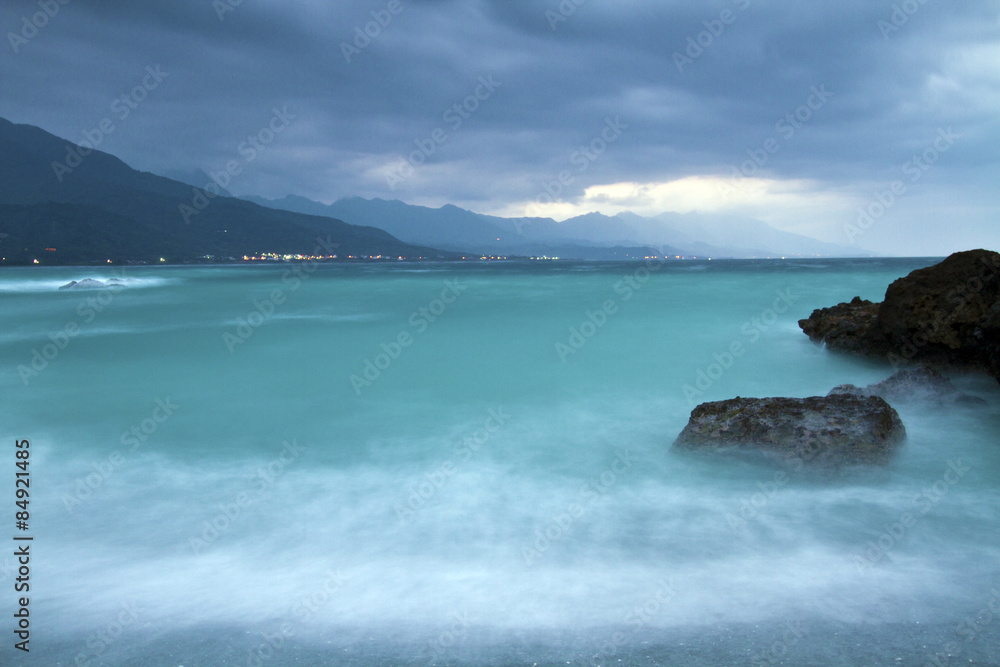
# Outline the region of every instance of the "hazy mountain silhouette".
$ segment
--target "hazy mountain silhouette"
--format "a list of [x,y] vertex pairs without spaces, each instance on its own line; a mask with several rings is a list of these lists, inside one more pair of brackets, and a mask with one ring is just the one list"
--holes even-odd
[[5,263],[24,263],[40,257],[47,263],[155,261],[162,256],[170,261],[191,261],[206,255],[222,258],[262,252],[310,254],[316,250],[322,239],[328,248],[322,254],[453,258],[454,254],[406,244],[383,230],[356,226],[335,219],[276,210],[231,197],[211,193],[168,178],[133,169],[119,159],[98,149],[90,152],[34,126],[13,123],[0,118],[0,234],[0,251]]
[[664,213],[654,217],[645,217],[629,212],[608,216],[598,213],[590,213],[559,222],[549,218],[505,218],[480,214],[451,205],[435,208],[409,205],[397,200],[343,198],[328,205],[295,195],[273,200],[250,196],[246,200],[280,209],[316,215],[330,215],[350,222],[382,229],[407,242],[449,249],[469,248],[503,254],[552,255],[598,258],[609,258],[609,249],[618,257],[655,254],[720,257],[832,256],[858,256],[858,249],[823,242],[806,236],[778,230],[759,220],[739,216],[693,213]]

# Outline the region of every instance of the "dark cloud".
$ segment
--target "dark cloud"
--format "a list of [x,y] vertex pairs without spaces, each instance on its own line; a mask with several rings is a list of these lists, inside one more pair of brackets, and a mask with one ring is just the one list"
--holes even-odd
[[[906,162],[932,148],[940,130],[949,128],[959,137],[857,243],[884,252],[939,254],[957,243],[1000,246],[996,221],[1000,114],[1000,4],[990,0],[951,4],[938,0],[819,3],[747,0],[689,3],[653,1],[423,0],[280,3],[275,0],[180,0],[172,3],[68,2],[24,43],[10,43],[41,5],[23,0],[0,6],[0,23],[7,37],[0,114],[75,140],[109,116],[116,125],[101,147],[146,170],[222,169],[228,160],[241,159],[240,144],[265,129],[276,110],[296,116],[229,186],[235,192],[280,196],[290,192],[326,201],[348,195],[377,196],[438,205],[451,202],[486,212],[523,210],[561,170],[573,169],[573,178],[561,194],[568,211],[595,208],[582,198],[586,188],[626,182],[660,184],[692,177],[727,178],[772,139],[778,148],[753,170],[755,195],[732,201],[732,210],[753,213],[777,225],[843,242],[843,229],[880,189],[903,176]],[[141,83],[149,65],[170,74],[122,119],[111,106]],[[627,130],[580,171],[579,149],[598,139],[608,117],[627,125]],[[388,175],[415,154],[422,163],[392,188]],[[794,201],[757,192],[796,191]],[[481,78],[498,83],[484,99]],[[720,205],[707,195],[698,200],[704,208]],[[817,105],[816,89],[832,93]]]

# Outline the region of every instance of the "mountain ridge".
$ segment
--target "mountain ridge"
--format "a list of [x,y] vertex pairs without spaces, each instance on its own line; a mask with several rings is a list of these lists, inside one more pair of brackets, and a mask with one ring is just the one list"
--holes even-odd
[[28,263],[43,256],[47,263],[115,261],[199,261],[207,257],[230,259],[258,253],[308,254],[325,234],[343,255],[447,259],[486,256],[542,256],[600,260],[627,260],[657,255],[686,257],[741,258],[789,256],[858,256],[866,253],[773,228],[761,220],[715,214],[666,212],[649,217],[626,211],[610,216],[595,211],[559,222],[549,217],[508,218],[478,213],[449,204],[434,208],[379,198],[345,197],[327,205],[295,194],[272,200],[257,196],[236,197],[207,181],[198,186],[206,172],[196,169],[173,171],[178,180],[135,169],[114,155],[74,144],[37,127],[0,118],[0,235],[4,263]]
[[[266,252],[278,254],[315,254],[321,245],[328,249],[322,254],[453,259],[457,254],[405,243],[381,229],[355,226],[333,218],[299,214],[258,206],[252,202],[210,193],[153,173],[136,170],[112,154],[74,144],[33,125],[17,124],[0,117],[0,234],[3,264],[47,263],[104,263],[169,261],[174,262],[202,261],[205,257],[225,259]],[[196,214],[185,216],[185,207]],[[198,196],[204,197],[204,205],[199,205]]]
[[774,228],[758,219],[713,214],[665,212],[651,218],[626,211],[610,217],[595,211],[558,222],[551,218],[506,218],[478,213],[449,204],[436,208],[377,198],[346,197],[327,204],[296,195],[289,195],[278,200],[248,195],[241,198],[265,206],[318,215],[332,215],[352,222],[386,230],[404,241],[451,249],[462,245],[498,254],[541,254],[556,244],[592,248],[630,248],[640,255],[653,253],[688,257],[745,258],[789,256],[865,256],[871,254]]

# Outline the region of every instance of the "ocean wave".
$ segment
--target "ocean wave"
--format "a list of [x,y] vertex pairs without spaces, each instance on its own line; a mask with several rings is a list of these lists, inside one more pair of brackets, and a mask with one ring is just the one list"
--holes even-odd
[[276,314],[269,318],[275,320],[298,321],[309,321],[339,323],[368,322],[378,321],[384,319],[384,315],[377,313],[343,314],[321,313],[289,313],[285,314]]
[[[118,284],[81,288],[91,291],[120,287],[130,289],[138,289],[158,287],[178,282],[177,279],[159,277],[137,278],[133,277],[99,276],[81,274],[57,278],[5,279],[0,278],[0,292],[17,293],[55,292],[73,282],[80,282],[86,280],[97,280],[104,282],[112,280]],[[70,289],[66,292],[73,293]]]

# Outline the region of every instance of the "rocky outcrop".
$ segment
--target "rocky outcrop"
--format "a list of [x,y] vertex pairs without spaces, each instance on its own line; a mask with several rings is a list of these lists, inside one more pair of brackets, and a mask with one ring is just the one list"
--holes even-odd
[[69,289],[91,289],[122,286],[122,281],[112,278],[105,282],[97,279],[86,278],[80,281],[73,281],[59,287],[60,290]]
[[989,372],[1000,381],[1000,308],[995,303],[988,318],[984,321],[975,333],[980,346],[982,360]]
[[876,320],[880,304],[856,297],[850,302],[815,310],[810,317],[799,321],[799,325],[810,338],[817,342],[825,342],[827,346],[835,349],[862,354],[869,354],[872,346],[870,332]]
[[926,406],[943,407],[956,404],[981,405],[986,403],[983,399],[969,395],[957,389],[951,380],[932,368],[921,366],[915,369],[899,371],[885,380],[862,388],[851,384],[840,385],[831,390],[828,395],[879,396],[891,404],[903,404],[910,403]]
[[[953,254],[937,265],[915,271],[889,285],[871,334],[883,339],[889,349],[908,359],[916,357],[940,358],[961,363],[976,363],[984,360],[983,345],[989,343],[984,327],[995,327],[1000,309],[1000,254],[983,249]],[[992,342],[996,346],[1000,341],[994,336]]]
[[672,445],[679,450],[713,450],[734,449],[759,451],[773,455],[805,461],[813,465],[829,465],[886,463],[905,438],[905,429],[896,411],[881,397],[838,394],[825,397],[793,398],[738,398],[701,404],[692,411],[689,422]]
[[829,348],[889,359],[896,366],[919,362],[942,366],[979,367],[987,370],[1000,380],[1000,253],[984,250],[974,250],[953,254],[939,264],[914,271],[890,284],[882,304],[863,301],[858,296],[850,302],[814,311],[808,319],[800,320],[799,325],[812,340],[825,343]]

